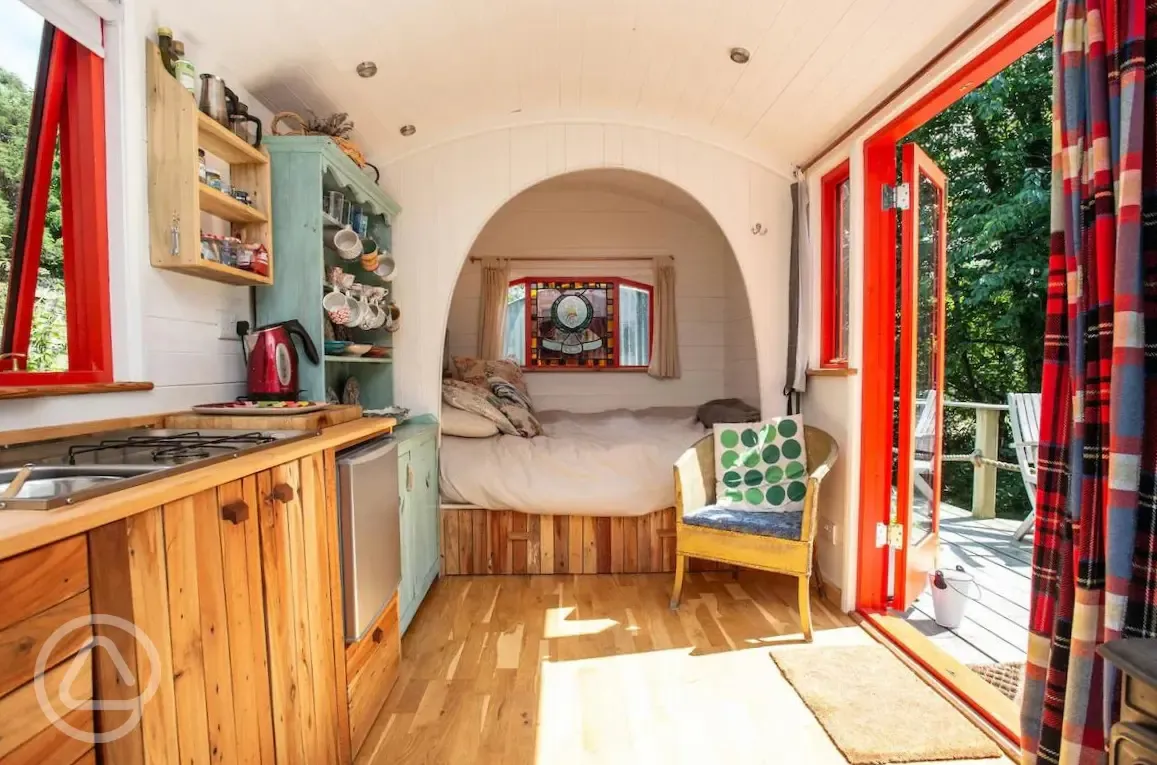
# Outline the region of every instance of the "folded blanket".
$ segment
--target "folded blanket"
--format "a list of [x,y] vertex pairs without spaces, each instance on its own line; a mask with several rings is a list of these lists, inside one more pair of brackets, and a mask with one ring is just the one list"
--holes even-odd
[[531,438],[543,434],[543,429],[534,413],[529,397],[510,382],[500,377],[495,376],[487,379],[492,393],[499,401],[499,408],[506,416],[523,437]]

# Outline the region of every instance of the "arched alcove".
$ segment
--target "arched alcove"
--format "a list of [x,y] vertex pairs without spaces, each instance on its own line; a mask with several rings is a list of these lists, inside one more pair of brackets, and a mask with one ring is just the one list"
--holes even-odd
[[[674,260],[676,275],[676,307],[681,373],[677,379],[657,380],[638,372],[555,372],[527,375],[536,408],[588,412],[618,408],[639,409],[654,406],[695,406],[714,398],[739,397],[758,407],[760,403],[757,357],[750,308],[741,273],[730,244],[714,218],[699,202],[674,184],[650,174],[618,167],[567,172],[530,186],[504,203],[485,223],[463,262],[447,311],[446,351],[453,356],[474,356],[477,347],[481,259],[491,257],[510,258],[511,279],[540,277],[623,278],[650,285],[653,281],[652,257],[670,255]],[[511,341],[517,334],[517,326],[512,324]]]
[[406,306],[402,327],[394,338],[396,401],[419,412],[437,412],[440,406],[441,350],[445,342],[448,311],[458,276],[483,228],[507,202],[529,188],[554,177],[587,170],[617,168],[639,172],[670,183],[695,201],[710,214],[730,246],[743,279],[750,305],[758,368],[759,399],[765,417],[783,413],[783,361],[786,345],[787,285],[791,205],[789,179],[729,151],[689,138],[646,128],[596,123],[558,123],[497,130],[449,142],[401,159],[383,169],[382,185],[404,206],[394,231],[394,249],[410,254],[412,265],[401,269],[395,281],[396,293]]

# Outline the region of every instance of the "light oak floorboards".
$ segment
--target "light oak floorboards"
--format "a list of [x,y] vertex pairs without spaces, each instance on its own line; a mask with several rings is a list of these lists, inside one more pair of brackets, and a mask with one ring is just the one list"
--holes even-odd
[[[402,668],[398,682],[368,734],[357,760],[358,765],[447,764],[555,765],[573,763],[797,763],[842,765],[846,762],[770,658],[768,647],[802,650],[794,578],[744,570],[736,580],[727,572],[689,573],[685,580],[683,605],[677,613],[668,609],[671,575],[653,574],[449,577],[436,582],[404,638]],[[870,636],[824,600],[813,597],[815,645],[871,643]],[[1007,765],[1007,761],[985,760],[988,765]]]

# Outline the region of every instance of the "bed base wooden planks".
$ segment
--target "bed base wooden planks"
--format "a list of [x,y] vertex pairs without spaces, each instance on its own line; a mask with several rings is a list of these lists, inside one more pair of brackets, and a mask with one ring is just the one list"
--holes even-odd
[[[441,511],[441,574],[448,575],[660,573],[674,571],[675,537],[674,507],[635,517],[606,517],[526,514],[518,511],[442,507]],[[689,562],[691,571],[721,570],[731,568],[724,564],[693,559]]]

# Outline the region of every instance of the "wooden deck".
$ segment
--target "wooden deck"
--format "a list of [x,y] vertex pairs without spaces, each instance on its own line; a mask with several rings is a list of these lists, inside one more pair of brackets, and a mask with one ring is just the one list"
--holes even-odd
[[1019,522],[1009,519],[974,519],[967,510],[945,504],[941,510],[940,568],[954,568],[958,563],[974,576],[981,589],[979,600],[968,603],[963,623],[953,631],[937,625],[933,618],[933,605],[930,590],[921,595],[905,618],[952,656],[967,665],[1025,662],[1028,634],[1031,564],[1031,535],[1026,541],[1016,542],[1012,536]]

